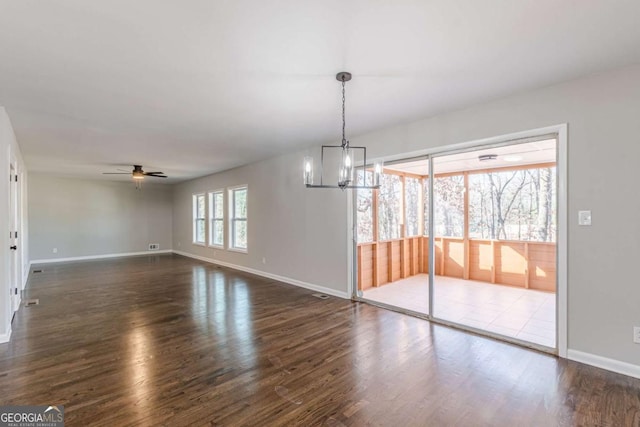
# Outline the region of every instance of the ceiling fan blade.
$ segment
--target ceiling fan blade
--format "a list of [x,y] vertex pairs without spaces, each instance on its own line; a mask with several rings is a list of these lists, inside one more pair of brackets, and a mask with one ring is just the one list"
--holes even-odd
[[130,172],[120,172],[110,173],[106,172],[108,173],[101,173],[104,174],[122,174],[129,175],[132,173]]
[[144,174],[147,176],[154,177],[167,178],[167,176],[166,175],[150,174]]
[[162,175],[165,173],[163,172],[144,172],[145,175],[154,175],[158,174]]

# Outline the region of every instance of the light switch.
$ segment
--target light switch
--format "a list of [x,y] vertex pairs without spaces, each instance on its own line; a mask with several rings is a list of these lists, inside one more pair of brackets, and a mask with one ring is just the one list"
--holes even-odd
[[591,218],[591,213],[590,209],[585,211],[580,211],[578,212],[579,220],[579,225],[584,226],[590,226],[592,221]]

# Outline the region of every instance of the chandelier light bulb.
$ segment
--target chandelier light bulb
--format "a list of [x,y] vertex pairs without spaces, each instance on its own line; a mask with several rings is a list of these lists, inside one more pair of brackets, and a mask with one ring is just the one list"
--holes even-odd
[[313,158],[309,156],[305,156],[304,159],[303,165],[304,175],[304,184],[307,185],[312,185],[313,183]]

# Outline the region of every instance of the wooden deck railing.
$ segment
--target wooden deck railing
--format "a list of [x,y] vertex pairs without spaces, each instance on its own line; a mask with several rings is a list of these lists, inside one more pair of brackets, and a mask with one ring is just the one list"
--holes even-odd
[[[489,240],[435,237],[435,274],[440,275],[554,292],[556,288],[556,244],[543,242]],[[382,242],[364,243],[358,245],[358,289],[364,290],[418,274],[429,272],[428,259],[428,236],[417,236]]]

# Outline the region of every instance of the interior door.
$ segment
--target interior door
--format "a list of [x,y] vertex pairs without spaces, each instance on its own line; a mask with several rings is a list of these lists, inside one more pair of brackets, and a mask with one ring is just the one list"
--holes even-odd
[[18,290],[18,228],[17,201],[17,174],[15,166],[11,163],[10,167],[9,204],[9,211],[10,225],[9,229],[10,261],[10,277],[11,303],[13,311],[15,311],[19,308],[20,300],[20,296]]

